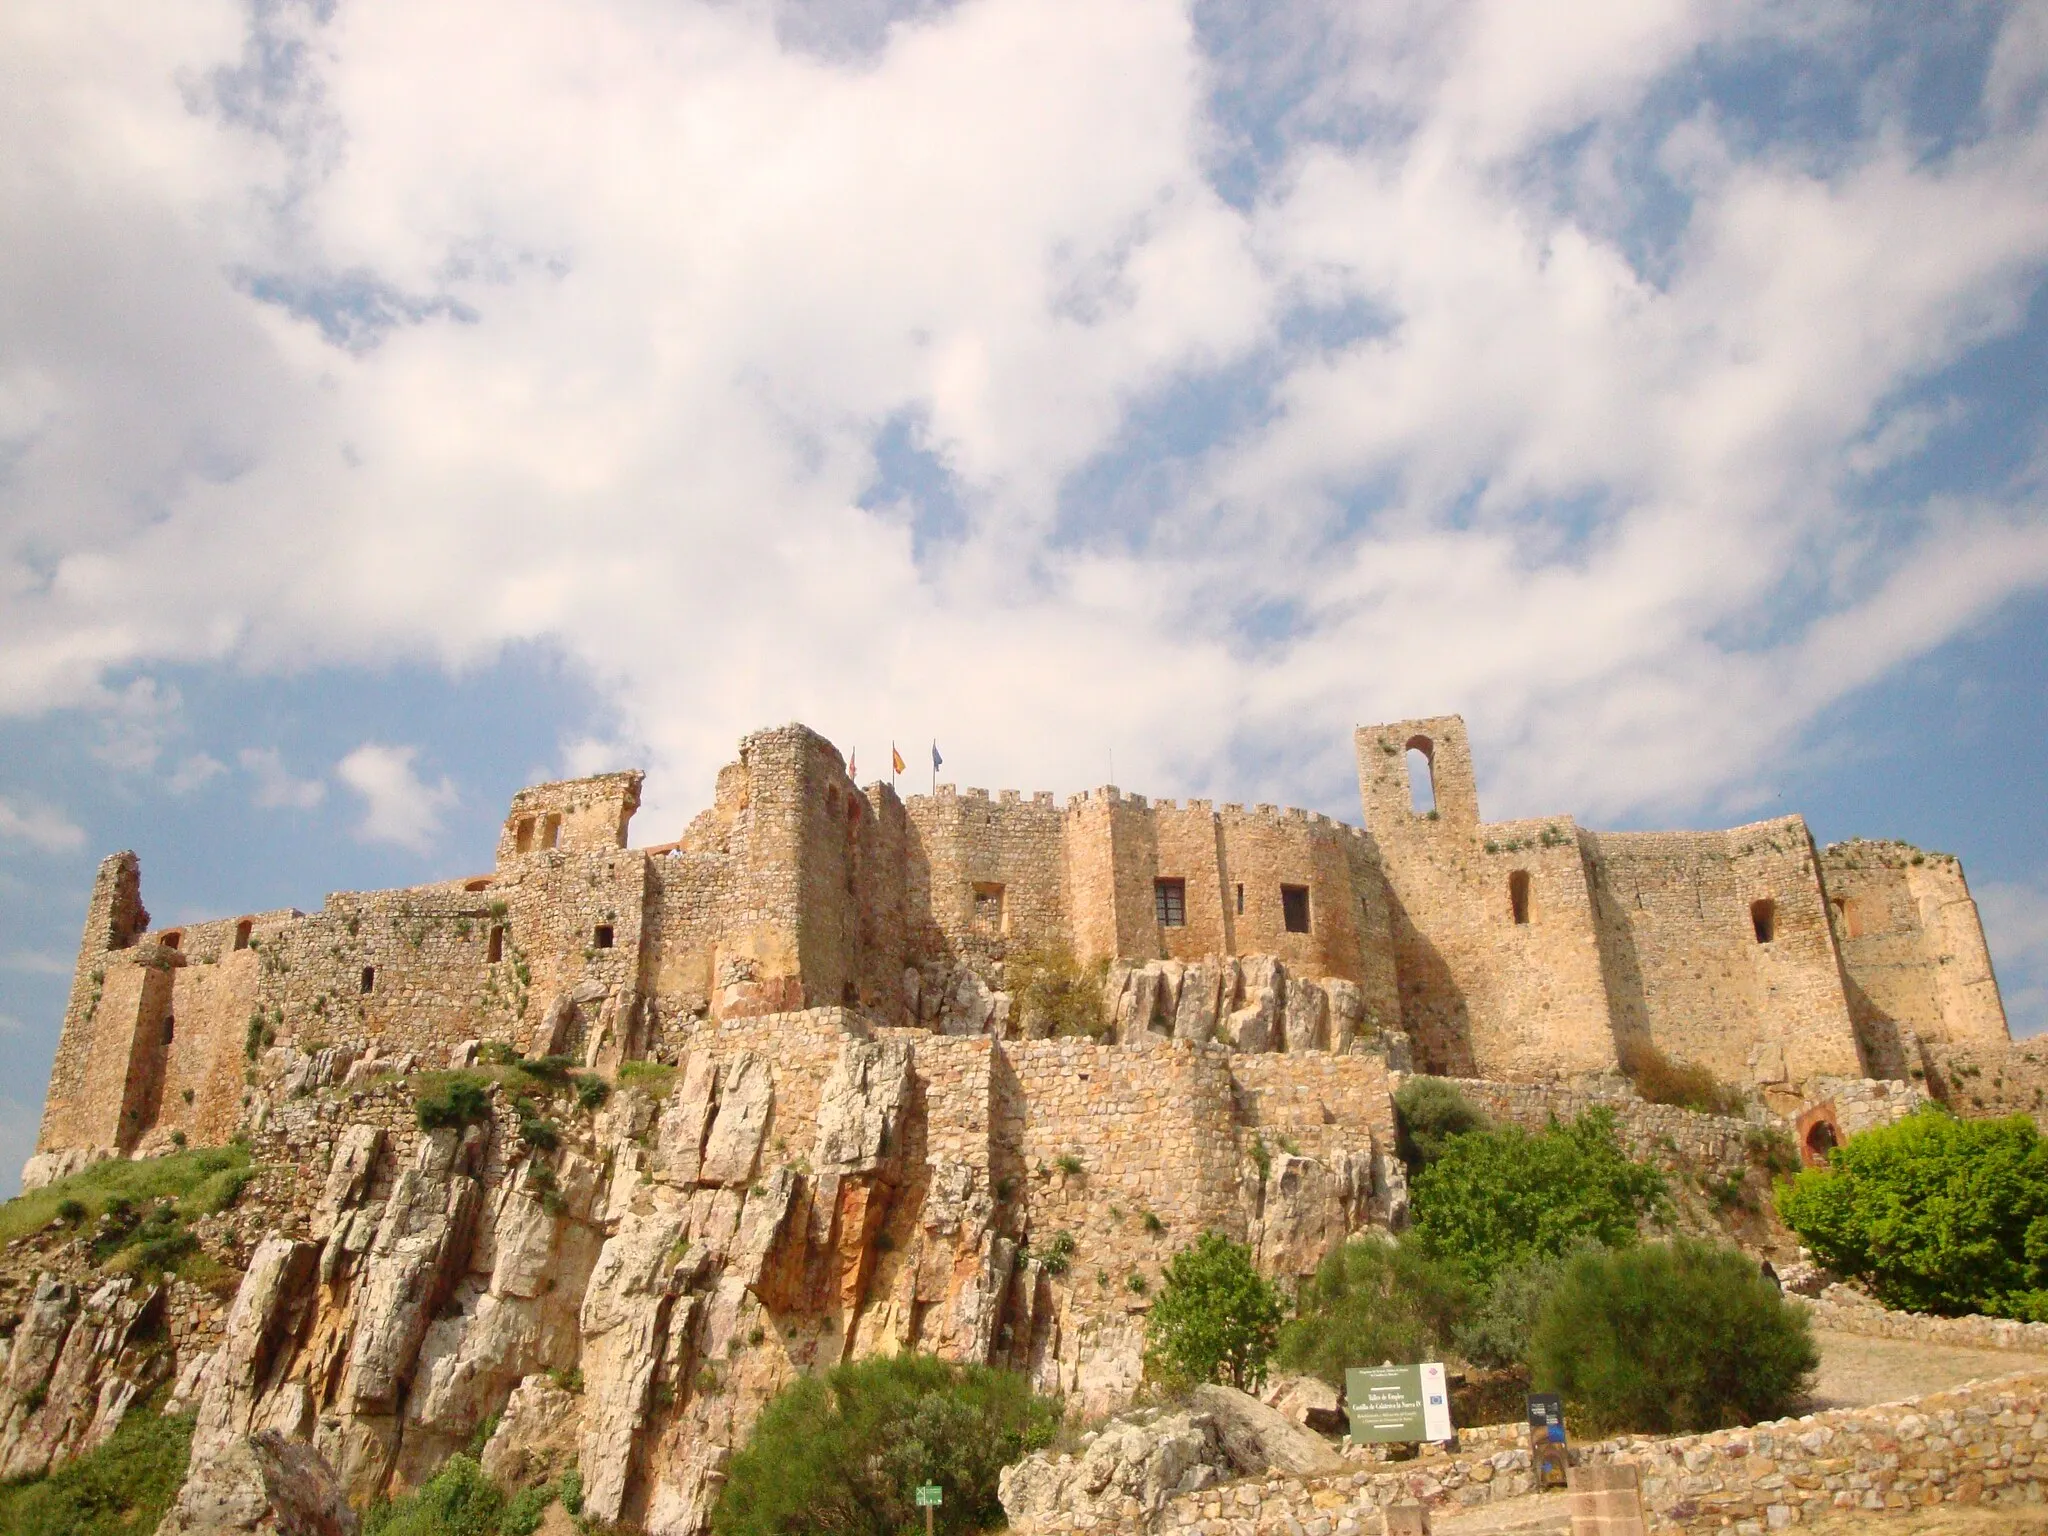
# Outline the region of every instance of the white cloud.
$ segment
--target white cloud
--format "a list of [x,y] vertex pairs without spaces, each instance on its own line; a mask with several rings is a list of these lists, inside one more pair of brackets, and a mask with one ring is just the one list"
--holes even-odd
[[167,786],[173,794],[182,795],[193,792],[218,775],[227,771],[225,765],[204,752],[185,757],[167,781]]
[[0,838],[17,838],[40,850],[58,852],[79,847],[85,842],[85,832],[60,811],[44,805],[28,803],[18,804],[0,797]]
[[[938,733],[965,779],[1066,787],[1098,781],[1110,746],[1125,782],[1158,792],[1311,799],[1342,783],[1350,723],[1462,709],[1487,757],[1489,810],[1608,815],[1755,793],[1759,764],[1837,699],[2048,579],[2048,518],[2028,490],[1864,513],[1861,478],[1937,436],[1948,418],[1899,395],[2020,317],[2048,252],[2048,137],[2029,101],[2040,28],[2015,13],[1983,136],[1944,156],[1913,142],[1876,86],[1844,151],[1752,153],[1705,108],[1668,132],[1632,115],[1706,44],[1859,26],[1853,8],[1683,3],[1583,6],[1563,29],[1523,3],[1275,7],[1271,52],[1299,70],[1273,162],[1234,203],[1208,177],[1230,136],[1206,93],[1225,74],[1174,0],[983,0],[896,25],[858,59],[791,50],[779,6],[357,1],[334,11],[257,8],[307,48],[250,47],[238,5],[18,7],[0,17],[13,88],[2,94],[0,444],[13,455],[0,544],[0,710],[91,702],[111,672],[170,661],[274,669],[428,657],[458,668],[535,637],[555,642],[613,695],[626,744],[651,758],[650,826],[670,831],[743,729],[796,716],[867,748]],[[1208,376],[1267,380],[1271,392],[1113,503],[1078,496],[1074,477],[1122,444],[1135,407]],[[903,504],[866,511],[878,432],[903,420],[954,479],[956,526],[915,529]],[[125,760],[155,760],[167,698],[123,693]],[[1635,229],[1648,163],[1689,210],[1659,237]],[[1301,304],[1365,321],[1323,345],[1299,339]]]
[[2048,1034],[2048,883],[1992,882],[1978,887],[1975,893],[2008,1016],[2009,1027],[2016,1038]]
[[241,766],[255,780],[254,803],[261,808],[311,809],[323,802],[326,792],[325,782],[320,778],[301,779],[292,775],[284,765],[279,751],[274,748],[248,748],[239,753],[238,760]]
[[457,791],[446,777],[431,786],[421,780],[413,769],[417,748],[366,743],[348,754],[336,765],[335,776],[365,799],[367,809],[356,834],[364,840],[390,843],[419,853],[428,850],[441,827],[441,813],[457,802]]

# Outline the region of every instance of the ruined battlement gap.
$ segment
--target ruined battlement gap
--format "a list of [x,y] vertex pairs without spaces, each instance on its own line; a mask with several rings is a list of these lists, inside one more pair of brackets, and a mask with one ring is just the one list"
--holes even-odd
[[1273,806],[1148,799],[1107,787],[1071,797],[943,788],[904,800],[886,783],[855,786],[833,744],[797,723],[749,734],[680,839],[654,848],[626,846],[643,779],[635,771],[534,786],[513,797],[490,873],[395,891],[333,895],[317,913],[265,912],[152,931],[133,852],[104,861],[90,901],[39,1139],[40,1153],[149,1151],[179,1134],[203,1144],[234,1134],[247,1062],[272,1045],[349,1045],[380,1058],[439,1065],[457,1042],[493,1039],[607,1069],[626,1059],[672,1060],[700,1024],[847,1006],[878,1025],[1017,1037],[1031,1024],[1011,1008],[1009,967],[1020,952],[1104,967],[1105,1005],[1117,1033],[1258,1052],[1392,1051],[1425,1070],[1517,1082],[1611,1073],[1639,1041],[1795,1106],[1809,1081],[1904,1073],[1933,1046],[2003,1044],[2007,1029],[1974,905],[1955,861],[1891,843],[1845,843],[1820,854],[1797,816],[1719,832],[1597,833],[1567,817],[1484,823],[1464,722],[1445,716],[1360,727],[1355,736],[1364,828]]

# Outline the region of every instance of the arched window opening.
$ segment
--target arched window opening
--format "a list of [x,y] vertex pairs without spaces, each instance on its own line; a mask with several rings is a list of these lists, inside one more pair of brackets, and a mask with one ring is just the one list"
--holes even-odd
[[360,982],[360,993],[367,996],[372,993],[374,989],[377,969],[373,966],[364,966],[361,971]]
[[1426,737],[1418,735],[1410,738],[1406,745],[1406,759],[1411,799],[1411,810],[1418,815],[1433,815],[1437,809],[1433,778],[1433,743]]
[[1818,1121],[1809,1129],[1806,1140],[1807,1159],[1809,1163],[1818,1164],[1825,1163],[1828,1156],[1838,1144],[1836,1133],[1832,1123],[1824,1119]]
[[487,948],[487,962],[495,964],[502,960],[505,929],[501,926],[493,926],[489,932]]
[[243,919],[236,924],[233,947],[237,951],[249,949],[253,928],[253,922],[249,919]]
[[1524,870],[1515,870],[1509,875],[1509,891],[1512,920],[1516,925],[1527,925],[1530,920],[1530,874]]
[[1775,936],[1775,901],[1770,898],[1761,898],[1751,903],[1750,912],[1756,941],[1760,944],[1771,944]]
[[182,931],[173,930],[162,935],[158,941],[161,947],[170,950],[179,950],[182,939]]

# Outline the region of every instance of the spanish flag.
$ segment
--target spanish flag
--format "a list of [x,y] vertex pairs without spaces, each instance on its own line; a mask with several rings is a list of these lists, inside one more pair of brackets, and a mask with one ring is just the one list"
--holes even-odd
[[893,773],[900,774],[906,771],[906,765],[899,752],[892,743],[891,751],[892,757]]

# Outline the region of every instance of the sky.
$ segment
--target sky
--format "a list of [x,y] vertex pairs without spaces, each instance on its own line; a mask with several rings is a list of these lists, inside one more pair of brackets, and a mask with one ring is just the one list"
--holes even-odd
[[522,783],[634,764],[650,774],[637,842],[676,836],[745,731],[800,718],[879,771],[896,742],[919,783],[934,739],[959,784],[1271,801],[1359,819],[1348,737],[1353,725],[1457,711],[1468,721],[1487,816],[1570,814],[1600,828],[1715,826],[1800,810],[1821,839],[1893,835],[1964,859],[2017,1034],[2048,1030],[2048,194],[2048,4],[1453,0],[492,0],[185,0],[173,6],[18,0],[0,20],[0,1164],[28,1154],[96,861],[132,847],[159,922],[234,914],[486,869],[506,801]]

